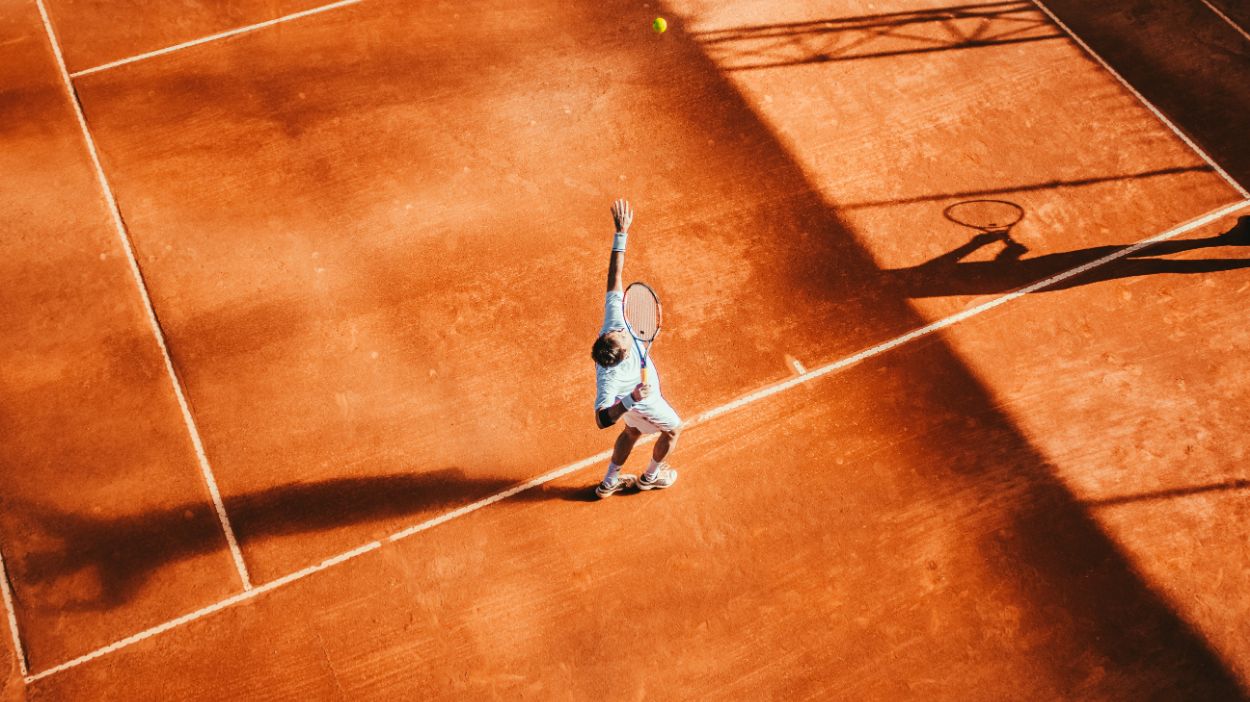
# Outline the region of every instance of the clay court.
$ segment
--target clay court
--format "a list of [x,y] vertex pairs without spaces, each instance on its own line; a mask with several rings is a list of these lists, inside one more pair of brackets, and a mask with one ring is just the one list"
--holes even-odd
[[[1235,700],[1250,697],[1250,306],[1250,10],[1237,0],[730,2],[287,0],[171,3],[0,0],[0,594],[2,700],[1053,700]],[[595,428],[593,342],[600,320],[615,197],[635,206],[625,278],[650,282],[665,303],[665,329],[651,353],[663,369],[665,394],[688,422],[672,462],[683,475],[673,489],[593,499],[617,431]],[[1016,224],[962,222],[951,215],[988,199],[1021,214]]]

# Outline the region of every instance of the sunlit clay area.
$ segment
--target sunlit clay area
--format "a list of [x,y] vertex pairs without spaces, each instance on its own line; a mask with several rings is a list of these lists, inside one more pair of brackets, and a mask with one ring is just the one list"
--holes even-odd
[[1250,4],[1237,0],[805,0],[147,0],[0,0],[0,702],[331,700],[763,701],[1250,700]]

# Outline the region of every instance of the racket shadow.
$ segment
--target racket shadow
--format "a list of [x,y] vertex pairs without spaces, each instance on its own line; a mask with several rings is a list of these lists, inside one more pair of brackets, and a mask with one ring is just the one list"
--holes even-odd
[[[883,270],[883,274],[905,290],[908,297],[919,298],[965,295],[1003,294],[1057,275],[1123,250],[1130,244],[1100,246],[1029,256],[1029,249],[1008,236],[978,234],[962,245],[917,266]],[[1236,225],[1217,235],[1199,238],[1164,241],[1142,248],[1121,259],[1058,282],[1038,292],[1058,291],[1105,281],[1159,274],[1194,274],[1213,273],[1250,268],[1250,258],[1173,259],[1161,257],[1209,248],[1250,245],[1250,217],[1242,216]],[[996,253],[992,261],[968,261],[962,260],[987,246]]]

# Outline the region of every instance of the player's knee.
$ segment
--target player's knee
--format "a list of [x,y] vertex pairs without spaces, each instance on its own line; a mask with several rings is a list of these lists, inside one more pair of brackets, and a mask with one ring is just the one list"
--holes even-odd
[[622,433],[632,440],[636,440],[641,437],[642,433],[640,430],[631,426],[625,426]]
[[664,429],[663,434],[671,441],[676,441],[679,437],[683,427],[679,425],[671,429],[665,430]]

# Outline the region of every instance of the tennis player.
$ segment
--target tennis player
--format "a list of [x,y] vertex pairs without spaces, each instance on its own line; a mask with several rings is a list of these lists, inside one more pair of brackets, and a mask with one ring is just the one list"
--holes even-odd
[[[648,351],[648,385],[642,384],[640,356],[632,336],[626,327],[623,309],[624,292],[622,273],[627,237],[633,214],[627,201],[617,200],[611,208],[616,228],[609,264],[604,322],[592,349],[592,357],[596,364],[596,381],[595,420],[602,430],[623,419],[624,426],[616,441],[606,475],[595,491],[598,498],[606,498],[622,490],[637,487],[643,490],[668,488],[677,480],[677,471],[664,462],[676,445],[681,429],[681,419],[662,395],[658,370]],[[649,466],[640,478],[620,471],[641,435],[659,433]]]

